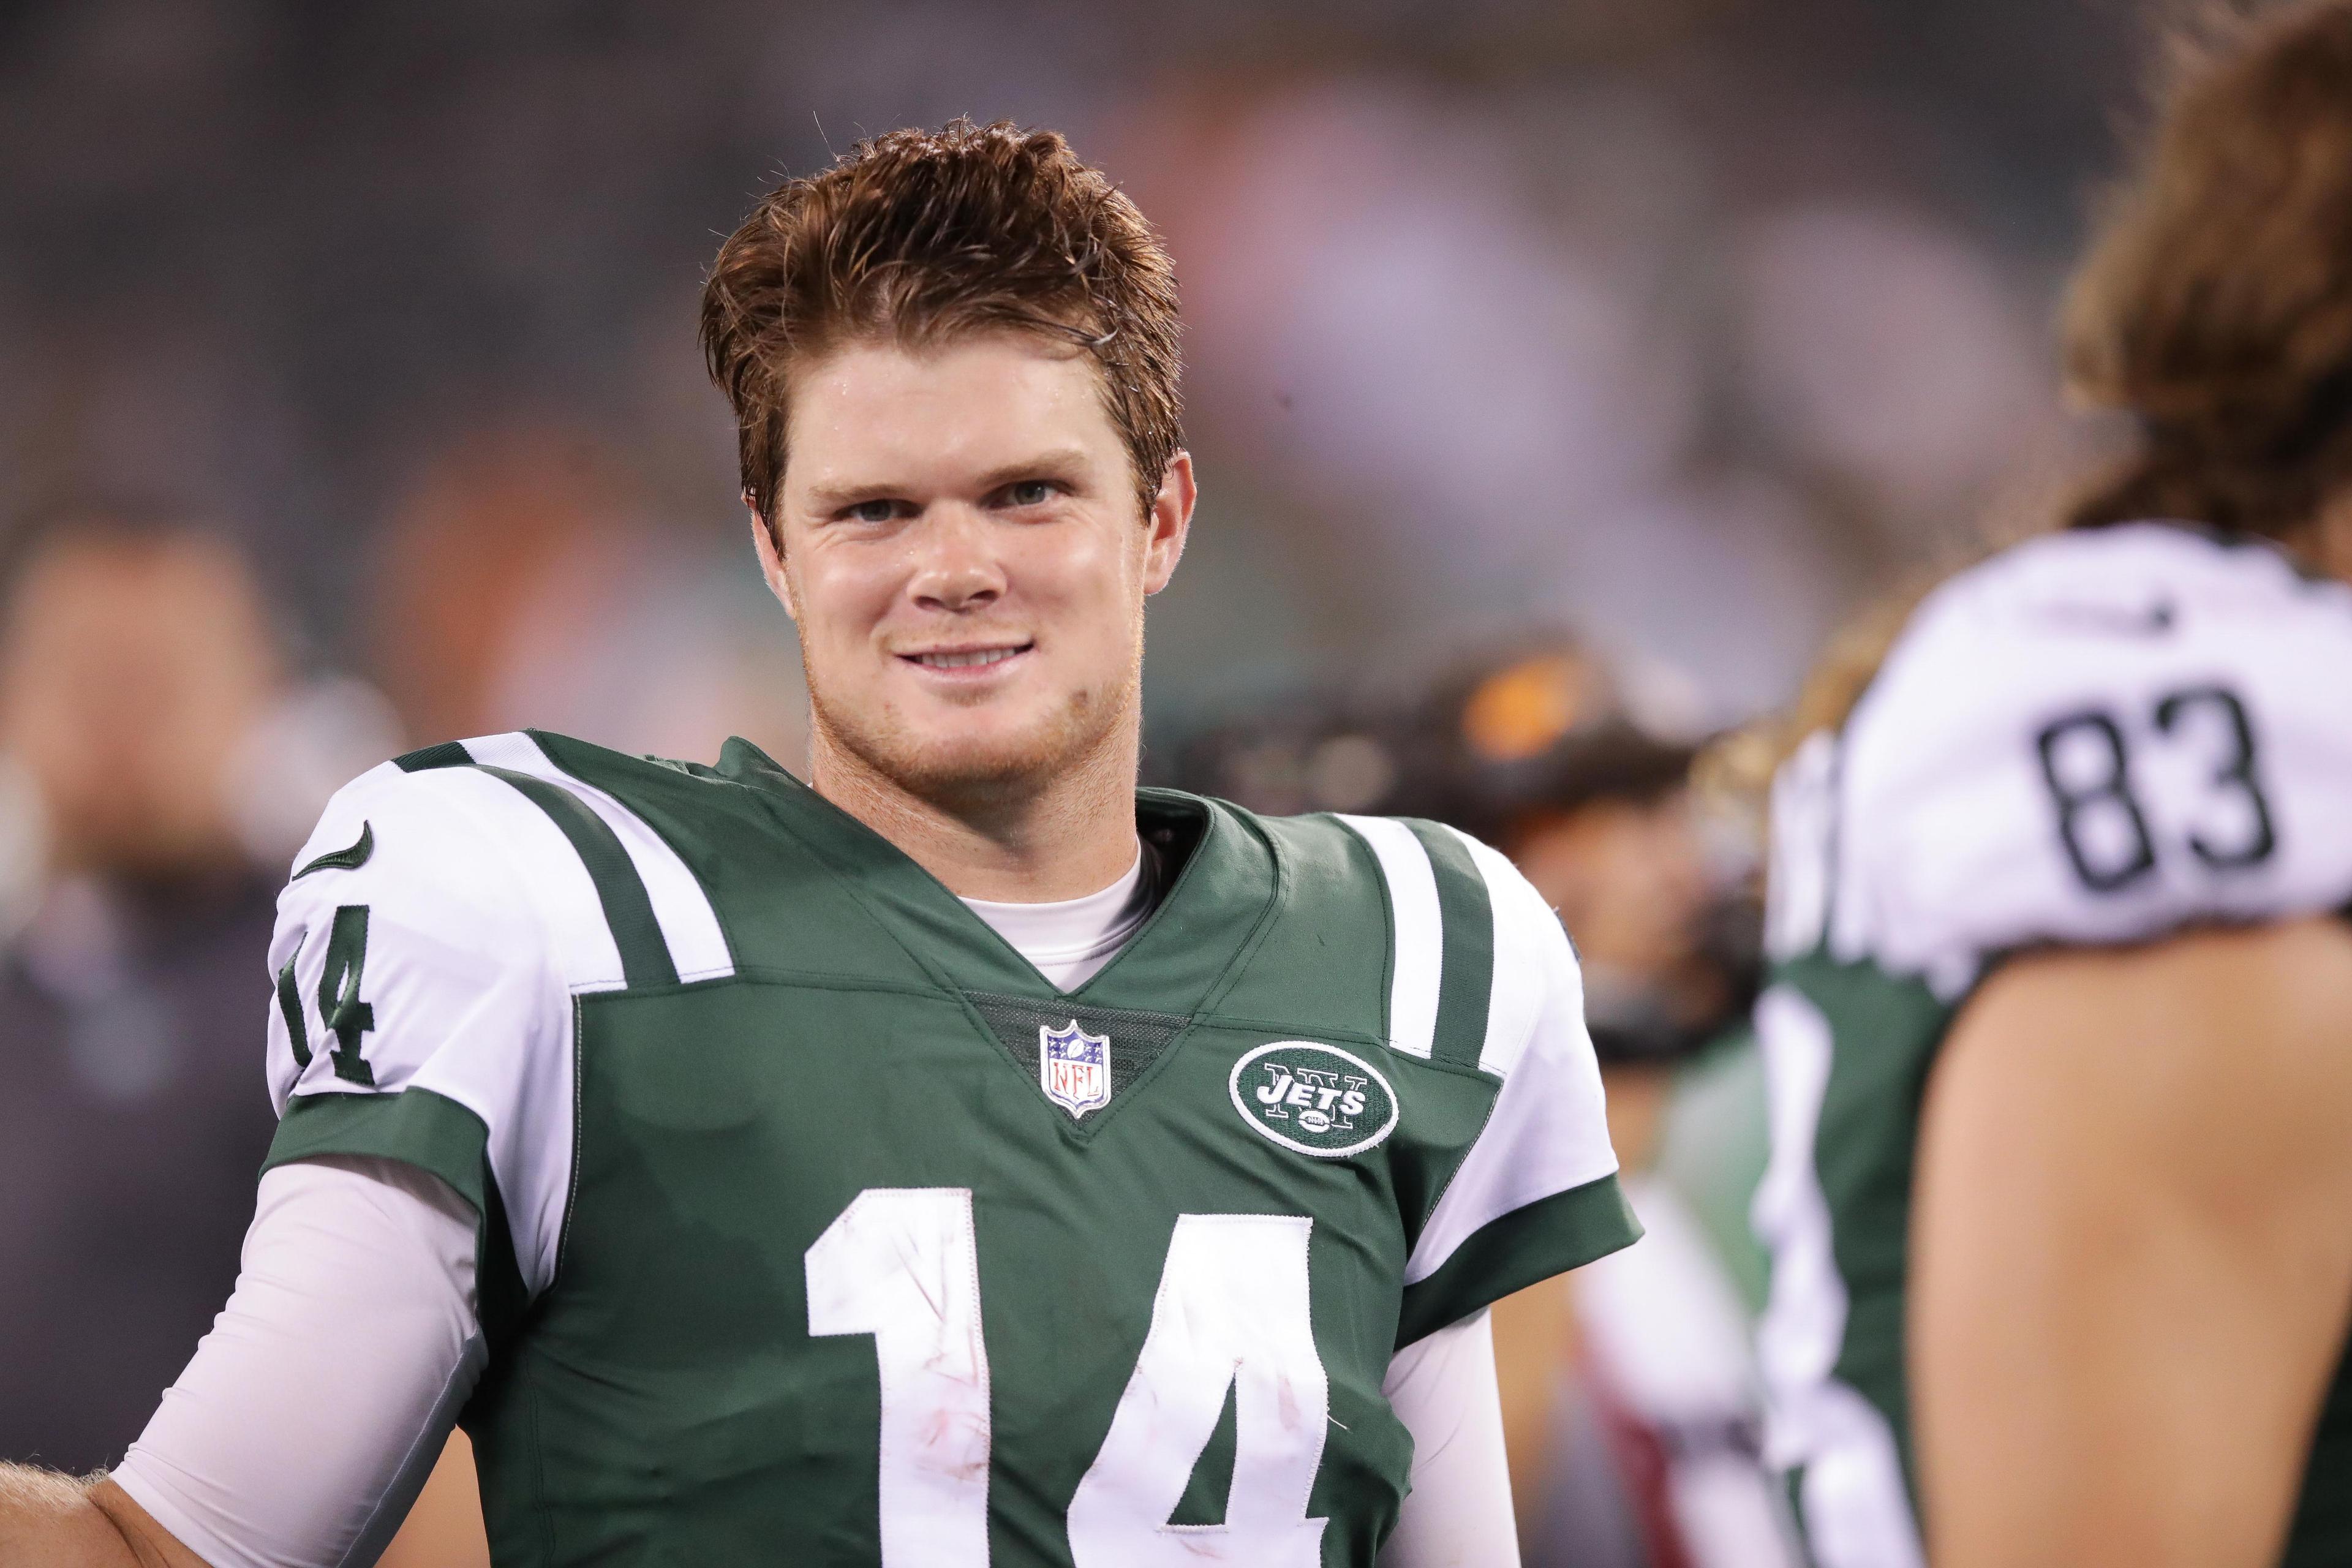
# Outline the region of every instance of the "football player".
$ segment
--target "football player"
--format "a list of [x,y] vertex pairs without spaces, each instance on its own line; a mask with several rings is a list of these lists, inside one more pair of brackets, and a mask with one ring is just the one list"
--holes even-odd
[[2187,1568],[2352,1563],[2352,4],[2333,0],[2273,12],[2178,79],[2137,179],[2119,195],[2072,290],[2065,323],[2070,379],[2083,398],[2137,416],[2137,450],[2074,506],[2068,526],[1966,570],[1918,603],[1850,707],[1830,691],[1776,784],[1769,938],[1779,977],[1759,1004],[1776,1150],[1755,1211],[1777,1259],[1761,1348],[1776,1396],[1773,1435],[1821,1568]]
[[733,741],[712,767],[635,758],[535,731],[437,744],[376,769],[341,793],[294,865],[269,953],[269,1079],[282,1112],[234,1300],[121,1469],[93,1485],[19,1470],[0,1477],[0,1557],[70,1563],[338,1564],[371,1561],[456,1421],[470,1434],[499,1564],[1316,1565],[1516,1562],[1485,1309],[1501,1296],[1631,1242],[1570,947],[1553,913],[1493,851],[1446,828],[1392,818],[1264,819],[1209,799],[1136,787],[1143,604],[1174,572],[1195,499],[1178,422],[1177,300],[1169,258],[1136,208],[1053,133],[959,124],[882,136],[767,196],[721,249],[703,296],[703,344],[735,412],[754,547],[800,632],[814,718],[808,784]]
[[1448,757],[1457,778],[1451,820],[1498,846],[1558,909],[1575,937],[1615,1147],[1628,1195],[1648,1233],[1642,1245],[1497,1303],[1493,1315],[1514,1494],[1528,1560],[1582,1568],[1778,1568],[1795,1563],[1776,1479],[1763,1466],[1749,1316],[1706,1226],[1658,1163],[1681,1067],[1732,1029],[1755,1000],[1756,910],[1731,857],[1713,849],[1689,785],[1694,747],[1643,725],[1600,659],[1567,637],[1534,638],[1439,687],[1426,720],[1424,750]]

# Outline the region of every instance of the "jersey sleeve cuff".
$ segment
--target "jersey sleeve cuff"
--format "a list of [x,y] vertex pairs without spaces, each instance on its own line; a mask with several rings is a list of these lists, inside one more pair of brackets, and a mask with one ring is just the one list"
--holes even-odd
[[109,1479],[181,1546],[196,1556],[211,1568],[269,1568],[269,1564],[251,1552],[226,1541],[207,1527],[199,1510],[187,1501],[181,1489],[155,1470],[168,1470],[134,1445],[122,1462],[109,1472]]
[[488,1160],[488,1127],[479,1115],[461,1103],[428,1089],[412,1088],[391,1094],[323,1093],[294,1097],[279,1122],[262,1169],[330,1154],[386,1158],[414,1165],[445,1181],[486,1218],[491,1207]]
[[1617,1174],[1613,1173],[1507,1212],[1465,1239],[1436,1270],[1403,1289],[1396,1343],[1400,1350],[1530,1285],[1577,1268],[1634,1243],[1643,1233],[1622,1193]]

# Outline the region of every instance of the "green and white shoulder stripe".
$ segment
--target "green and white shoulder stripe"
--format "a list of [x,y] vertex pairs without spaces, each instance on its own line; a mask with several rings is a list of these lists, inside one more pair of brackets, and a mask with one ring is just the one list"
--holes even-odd
[[1424,821],[1342,816],[1377,858],[1391,917],[1387,1038],[1392,1051],[1494,1083],[1487,1114],[1425,1219],[1406,1266],[1401,1343],[1467,1315],[1510,1292],[1628,1245],[1641,1234],[1618,1188],[1598,1068],[1582,1016],[1581,980],[1571,946],[1555,914],[1501,854],[1454,829]]
[[[575,996],[719,979],[733,973],[727,943],[710,901],[685,863],[652,827],[612,796],[562,772],[529,734],[507,734],[439,745],[380,766],[339,792],[295,862],[301,869],[282,893],[270,951],[269,1082],[281,1119],[269,1163],[342,1153],[401,1158],[445,1178],[484,1214],[488,1241],[511,1243],[511,1268],[525,1296],[545,1289],[556,1272],[572,1185],[576,1074]],[[504,1247],[485,1247],[487,1281]]]
[[591,874],[631,985],[698,981],[730,975],[735,966],[709,895],[680,856],[647,822],[605,791],[562,770],[530,733],[515,731],[435,747],[399,758],[394,765],[412,773],[469,765],[503,780],[554,821]]

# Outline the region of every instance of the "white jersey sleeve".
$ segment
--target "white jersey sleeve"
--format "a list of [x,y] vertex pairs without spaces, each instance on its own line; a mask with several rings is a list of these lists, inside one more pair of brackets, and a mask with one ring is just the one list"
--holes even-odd
[[1506,1295],[1630,1245],[1642,1234],[1620,1189],[1597,1060],[1584,1017],[1581,975],[1572,946],[1555,911],[1502,854],[1465,835],[1433,824],[1349,816],[1341,818],[1374,851],[1393,918],[1390,1047],[1494,1086],[1486,1111],[1414,1240],[1405,1268],[1399,1344],[1470,1316]]
[[[271,1166],[325,1154],[398,1158],[440,1177],[474,1205],[486,1222],[483,1285],[487,1312],[504,1276],[533,1295],[553,1278],[571,1182],[573,1105],[572,994],[621,986],[624,968],[586,863],[554,817],[498,773],[465,764],[408,770],[389,763],[349,784],[332,799],[282,893],[271,945],[268,1061],[270,1091],[282,1119],[268,1161]],[[494,1240],[510,1240],[513,1273],[506,1275]]]
[[2125,944],[2199,921],[2251,921],[2344,908],[2352,893],[2352,586],[2306,578],[2266,544],[2224,542],[2180,525],[2140,524],[2036,539],[1957,576],[1924,601],[1847,725],[1842,745],[1811,747],[1785,774],[1775,834],[1822,839],[1821,873],[1809,879],[1779,857],[1775,950],[1808,946],[1806,910],[1824,916],[1831,953],[1921,976],[1943,996],[1960,994],[1998,955],[2042,944]]

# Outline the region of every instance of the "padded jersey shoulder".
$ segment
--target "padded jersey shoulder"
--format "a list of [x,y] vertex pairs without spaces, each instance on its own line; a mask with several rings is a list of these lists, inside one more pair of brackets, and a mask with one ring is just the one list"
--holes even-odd
[[1784,780],[1800,788],[1809,769],[1834,800],[1822,817],[1833,840],[1824,881],[1832,952],[1923,975],[1946,994],[1966,988],[1991,955],[2032,944],[2137,942],[2195,921],[2254,921],[2341,906],[2352,894],[2352,586],[2307,578],[2264,543],[2227,542],[2183,526],[2150,523],[2038,538],[1960,574],[1922,602],[1835,745],[1800,757]]
[[1363,842],[1377,865],[1391,919],[1395,958],[1391,1012],[1391,1034],[1400,1042],[1436,1039],[1443,1058],[1446,1036],[1457,1036],[1454,1058],[1496,1078],[1508,1078],[1542,1016],[1558,1008],[1581,1014],[1581,981],[1577,959],[1556,914],[1505,855],[1452,826],[1420,819],[1344,816],[1333,818]]
[[[272,1013],[271,1089],[282,1115],[291,1095],[399,1088],[439,1051],[453,1019],[486,996],[562,998],[572,991],[614,988],[625,982],[619,952],[598,912],[593,881],[559,832],[505,783],[468,768],[408,772],[388,762],[339,790],[299,854],[280,897],[268,962],[278,1006]],[[347,1003],[366,1006],[368,1021],[339,1066],[310,1047]]]
[[437,1174],[486,1215],[504,1211],[509,1248],[524,1289],[537,1291],[552,1278],[570,1180],[572,996],[628,984],[621,954],[602,917],[593,878],[555,823],[503,779],[470,767],[409,772],[388,763],[339,791],[297,858],[280,900],[269,955],[268,1082],[281,1120],[268,1163],[334,1154],[394,1157]]
[[1348,989],[1365,996],[1406,1117],[1391,1155],[1416,1173],[1408,1185],[1426,1205],[1411,1213],[1398,1343],[1409,1343],[1521,1288],[1629,1244],[1641,1234],[1618,1188],[1597,1062],[1582,1016],[1582,984],[1575,952],[1556,913],[1499,851],[1450,826],[1421,819],[1349,816],[1258,818],[1243,816],[1276,845],[1287,874],[1292,934],[1313,934],[1272,967],[1296,993],[1339,971],[1355,976]]

